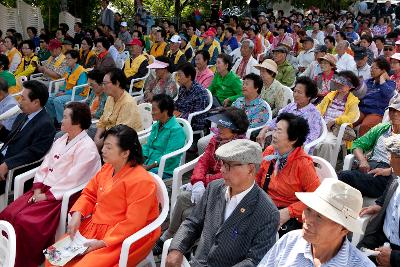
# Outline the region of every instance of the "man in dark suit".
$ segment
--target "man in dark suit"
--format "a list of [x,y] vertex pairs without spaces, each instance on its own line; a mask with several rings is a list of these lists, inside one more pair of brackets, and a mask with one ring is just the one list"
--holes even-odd
[[[44,107],[48,98],[48,91],[45,85],[37,81],[28,81],[23,83],[23,90],[21,96],[20,106],[22,113],[18,115],[13,124],[11,130],[8,130],[4,127],[0,126],[0,141],[4,143],[0,151],[0,179],[5,180],[8,171],[16,167],[37,161],[45,155],[52,145],[55,134],[55,129]],[[0,186],[0,191],[4,190],[4,186]]]
[[[376,263],[380,266],[385,266],[400,267],[400,226],[399,222],[400,218],[400,213],[399,209],[400,201],[400,190],[399,186],[400,172],[400,135],[394,135],[386,139],[385,144],[387,149],[391,154],[391,160],[393,183],[389,184],[382,196],[376,200],[376,204],[361,210],[360,216],[369,215],[375,215],[371,220],[367,226],[364,237],[357,246],[359,248],[366,247],[364,248],[375,249],[379,251],[379,255],[376,256]],[[384,243],[389,243],[391,246],[385,246]]]
[[191,266],[216,266],[220,267],[237,266],[256,266],[264,255],[275,243],[279,222],[279,211],[264,191],[255,184],[256,165],[261,163],[262,157],[261,147],[256,143],[246,139],[236,139],[216,149],[216,155],[221,161],[221,170],[223,178],[214,181],[209,184],[201,200],[195,207],[190,216],[183,222],[172,241],[169,250],[166,266],[181,266],[183,259],[183,254],[187,253],[199,238],[198,247],[190,263]]

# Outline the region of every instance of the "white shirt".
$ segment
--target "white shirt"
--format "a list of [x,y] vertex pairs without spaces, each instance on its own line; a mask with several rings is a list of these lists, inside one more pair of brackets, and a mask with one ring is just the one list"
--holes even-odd
[[302,67],[306,68],[313,62],[315,58],[314,53],[314,49],[312,48],[307,51],[301,51],[297,57],[298,65],[299,68]]
[[347,70],[352,71],[356,74],[356,62],[355,62],[353,57],[350,55],[346,53],[345,52],[342,56],[336,55],[337,62],[336,65],[337,72],[343,71]]
[[[385,235],[390,242],[391,243],[396,245],[400,245],[399,230],[399,225],[400,221],[399,217],[400,213],[400,186],[398,186],[395,192],[392,196],[386,210],[383,228],[383,231]],[[396,178],[399,179],[400,177]]]
[[366,65],[360,68],[357,68],[356,72],[355,73],[359,78],[362,77],[363,81],[365,81],[371,78],[371,68],[368,64],[364,64]]
[[228,186],[226,190],[225,196],[226,202],[224,218],[224,221],[228,220],[227,219],[232,213],[241,201],[251,190],[254,186],[254,181],[251,187],[250,187],[246,190],[232,197],[230,197],[230,187]]

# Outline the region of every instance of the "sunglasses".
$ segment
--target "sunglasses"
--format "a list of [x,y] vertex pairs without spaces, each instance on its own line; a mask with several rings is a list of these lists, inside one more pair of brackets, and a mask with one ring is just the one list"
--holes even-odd
[[384,51],[393,51],[394,49],[390,47],[386,47],[385,46]]

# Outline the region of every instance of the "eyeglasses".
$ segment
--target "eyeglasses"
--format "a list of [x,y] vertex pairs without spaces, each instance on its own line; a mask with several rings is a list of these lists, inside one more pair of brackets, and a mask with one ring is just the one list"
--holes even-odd
[[101,83],[103,86],[107,84],[112,83],[111,81],[104,81]]
[[385,46],[384,51],[393,51],[394,49],[390,47],[386,47]]
[[220,160],[220,164],[223,165],[226,170],[226,171],[230,171],[232,167],[233,168],[239,166],[246,165],[244,164],[239,164],[241,163],[235,164],[229,163],[222,160]]

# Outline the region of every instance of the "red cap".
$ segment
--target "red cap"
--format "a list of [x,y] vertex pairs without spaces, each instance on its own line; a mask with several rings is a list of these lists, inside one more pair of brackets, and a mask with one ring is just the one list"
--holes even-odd
[[209,37],[215,37],[215,33],[211,30],[209,30],[205,32],[202,36],[204,38],[211,36]]
[[143,44],[141,40],[137,38],[133,38],[129,44],[128,42],[128,45],[133,46],[133,45],[137,45],[141,47],[143,47]]
[[54,39],[50,40],[48,47],[49,50],[53,50],[57,48],[61,48],[62,47],[62,43],[57,39]]

